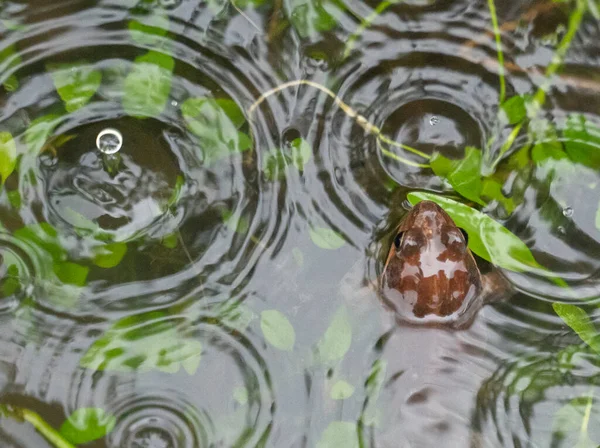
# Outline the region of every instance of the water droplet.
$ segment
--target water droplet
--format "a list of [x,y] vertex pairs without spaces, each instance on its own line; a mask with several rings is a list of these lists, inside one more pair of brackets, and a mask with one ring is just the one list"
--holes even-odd
[[570,218],[573,216],[574,212],[573,208],[569,207],[565,207],[563,210],[563,215],[568,218]]
[[430,120],[429,121],[430,125],[433,126],[437,125],[440,121],[440,119],[436,116],[431,116]]
[[563,226],[559,226],[558,225],[557,230],[560,235],[565,235],[566,233],[566,231],[564,227]]
[[96,146],[102,153],[107,154],[113,154],[117,152],[121,149],[123,141],[122,134],[118,130],[110,128],[106,128],[97,135],[96,142]]
[[177,102],[179,101],[173,100],[172,99],[171,103],[170,103],[172,107],[177,107],[179,103]]

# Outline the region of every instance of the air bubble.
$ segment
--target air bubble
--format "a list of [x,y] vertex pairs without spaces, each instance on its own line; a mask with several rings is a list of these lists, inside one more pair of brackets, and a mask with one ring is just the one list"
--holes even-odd
[[570,218],[573,216],[574,212],[573,208],[571,207],[565,207],[562,212],[563,212],[563,214],[566,218]]
[[429,122],[431,126],[435,126],[435,125],[439,124],[440,120],[437,116],[432,116],[429,120]]

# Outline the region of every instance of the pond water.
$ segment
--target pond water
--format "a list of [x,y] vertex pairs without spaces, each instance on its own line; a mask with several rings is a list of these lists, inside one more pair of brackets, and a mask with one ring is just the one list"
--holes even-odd
[[[594,447],[600,445],[600,301],[600,4],[594,0],[551,1],[383,0],[71,0],[0,0],[0,446],[9,447],[207,448],[212,447]],[[440,201],[465,230],[482,272],[500,272],[511,285],[494,304],[483,307],[468,328],[453,330],[407,325],[396,319],[374,289],[397,226],[411,205],[424,198]]]

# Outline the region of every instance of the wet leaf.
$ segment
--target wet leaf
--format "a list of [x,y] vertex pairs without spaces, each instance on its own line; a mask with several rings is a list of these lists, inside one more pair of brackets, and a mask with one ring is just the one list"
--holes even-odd
[[[3,71],[6,72],[12,68],[17,66],[22,63],[22,59],[15,46],[13,44],[6,47],[0,51],[0,64],[4,64],[6,60],[11,60],[7,65],[3,67]],[[19,85],[19,81],[15,74],[10,74],[2,83],[3,87],[9,92],[12,92],[18,89]]]
[[160,44],[163,38],[168,32],[170,24],[169,19],[166,15],[159,13],[153,13],[139,20],[131,20],[128,24],[128,26],[132,39],[139,44],[151,46]]
[[531,96],[527,95],[518,95],[510,98],[505,101],[501,104],[502,118],[507,124],[512,125],[522,122],[527,116],[527,110],[526,105],[528,101],[531,101]]
[[566,127],[563,131],[564,139],[563,144],[566,152],[571,160],[594,169],[600,169],[600,127],[587,121],[583,115],[573,114],[568,116]]
[[0,132],[0,182],[4,183],[8,177],[15,170],[17,159],[17,151],[15,142],[12,136],[9,132]]
[[327,364],[335,362],[343,358],[351,346],[352,338],[352,329],[349,321],[347,309],[342,306],[335,314],[331,323],[324,335],[317,345],[317,352],[320,361]]
[[500,267],[519,272],[537,269],[545,271],[543,267],[538,264],[528,247],[514,234],[490,217],[470,207],[450,199],[430,193],[420,192],[408,193],[408,199],[413,205],[423,200],[430,200],[439,204],[450,216],[455,222],[457,226],[465,230],[469,235],[468,246],[475,254]]
[[47,64],[46,68],[51,74],[56,90],[63,101],[68,112],[74,112],[87,104],[97,91],[102,81],[102,73],[98,70],[94,70],[93,66],[89,65],[84,62],[64,64]]
[[127,244],[123,242],[119,242],[115,243],[111,243],[94,248],[94,264],[102,268],[112,268],[120,264],[127,251]]
[[355,390],[354,386],[347,382],[342,380],[340,380],[334,384],[331,390],[330,394],[332,399],[337,400],[347,399],[353,395]]
[[291,11],[289,19],[291,23],[301,38],[315,37],[318,33],[331,30],[336,26],[336,19],[326,11],[320,0],[288,0],[288,11]]
[[191,335],[191,324],[189,320],[179,316],[172,316],[164,312],[153,311],[126,317],[118,321],[97,340],[91,346],[79,362],[81,366],[89,369],[125,372],[144,372],[152,370],[156,370],[168,373],[176,373],[182,367],[191,375],[195,373],[200,363],[202,351],[202,343],[195,337]]
[[598,354],[600,355],[600,335],[586,312],[581,308],[575,305],[555,302],[553,304],[553,308],[558,316],[574,331],[577,333],[580,338]]
[[266,340],[273,346],[278,349],[285,351],[290,351],[293,349],[295,342],[295,332],[293,327],[285,315],[276,310],[268,310],[261,313],[261,329]]
[[227,99],[197,98],[189,98],[182,105],[181,110],[188,129],[198,137],[200,141],[201,158],[206,164],[235,153],[245,151],[251,147],[252,142],[249,136],[239,130],[246,120],[238,105],[233,100]]
[[150,51],[144,55],[137,57],[134,62],[132,70],[125,79],[124,86],[123,108],[128,115],[139,117],[155,117],[161,114],[165,107],[170,93],[174,66],[174,60],[170,55],[155,51]]
[[310,237],[314,244],[323,249],[335,250],[340,248],[345,245],[346,242],[340,234],[329,228],[319,227],[314,227],[309,230]]
[[357,425],[353,422],[339,421],[333,421],[329,425],[323,433],[317,445],[317,448],[359,448]]
[[32,121],[25,132],[25,140],[28,150],[33,154],[38,154],[59,123],[62,117],[57,114],[47,114]]
[[178,241],[178,237],[176,233],[173,233],[166,236],[162,239],[162,243],[166,248],[171,249],[177,247]]
[[449,182],[456,192],[464,197],[481,205],[486,205],[480,198],[482,188],[481,175],[481,151],[473,147],[467,147],[465,150],[465,157],[460,160],[452,160],[447,158],[439,153],[435,153],[430,163],[435,174],[445,179]]
[[597,410],[594,409],[592,396],[583,396],[572,400],[557,411],[554,416],[552,428],[553,438],[561,443],[552,446],[567,446],[577,448],[597,448],[599,444],[591,440],[588,431],[588,427],[597,428],[600,424],[600,419]]
[[107,413],[102,408],[80,408],[73,412],[69,417],[62,425],[59,431],[64,438],[75,445],[85,444],[95,440],[101,439],[112,431],[116,423],[116,417]]

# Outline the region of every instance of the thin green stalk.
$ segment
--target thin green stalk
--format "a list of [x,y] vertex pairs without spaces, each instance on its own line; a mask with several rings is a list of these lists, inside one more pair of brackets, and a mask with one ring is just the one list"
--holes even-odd
[[393,152],[389,151],[382,147],[380,140],[378,138],[377,143],[378,147],[382,154],[388,157],[407,165],[422,168],[430,168],[430,164],[423,164],[411,161],[411,160],[404,158]]
[[28,409],[4,405],[0,405],[0,416],[3,415],[11,417],[19,420],[23,420],[28,422],[56,448],[76,448],[76,446],[67,441],[62,435],[51,426],[37,413]]
[[346,59],[354,48],[356,40],[362,35],[367,28],[371,26],[372,22],[380,15],[390,6],[396,2],[389,2],[391,1],[384,0],[377,6],[375,10],[362,20],[360,24],[352,35],[348,38],[342,58],[342,59]]
[[[545,75],[546,79],[536,92],[533,98],[533,110],[528,111],[529,118],[535,116],[545,103],[546,93],[552,83],[552,77],[560,68],[563,65],[566,54],[581,24],[584,15],[588,8],[586,0],[577,0],[577,5],[575,11],[570,15],[567,32],[559,44],[551,62],[546,69]],[[500,150],[499,154],[492,164],[491,170],[493,171],[504,155],[512,146],[525,122],[521,121],[512,131]]]
[[488,0],[488,7],[489,7],[492,24],[495,37],[497,56],[499,66],[498,71],[500,86],[499,103],[501,104],[505,101],[506,89],[505,74],[504,59],[501,38],[501,31],[498,22],[496,10],[494,0]]

